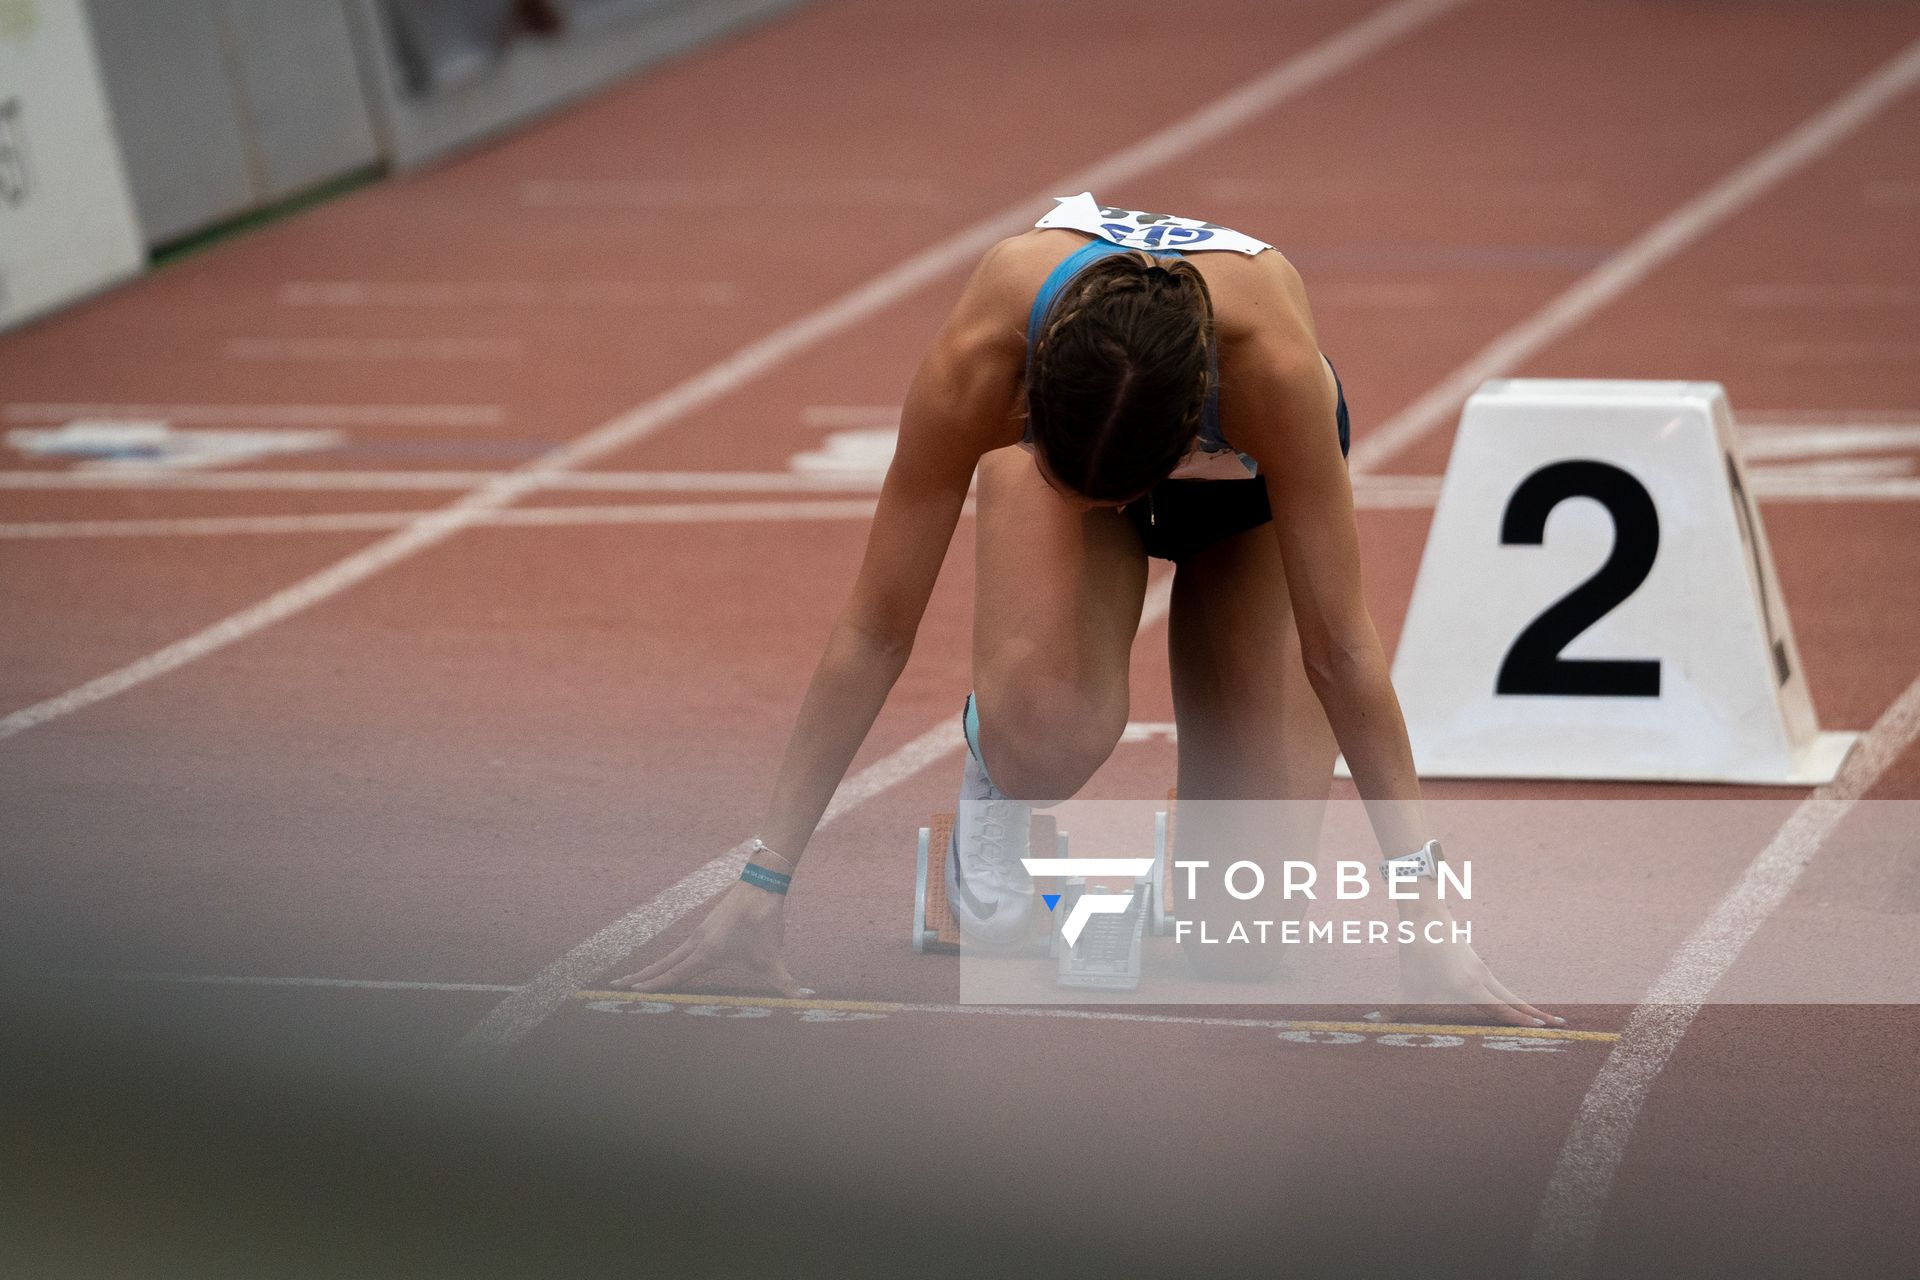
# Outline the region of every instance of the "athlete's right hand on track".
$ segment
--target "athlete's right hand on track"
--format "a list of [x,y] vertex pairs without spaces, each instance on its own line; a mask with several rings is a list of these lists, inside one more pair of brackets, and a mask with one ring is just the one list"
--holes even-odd
[[789,974],[780,955],[783,937],[785,896],[737,881],[687,939],[664,957],[641,970],[612,982],[612,987],[642,992],[692,991],[716,974],[727,973],[726,988],[796,997],[808,994]]
[[1567,1025],[1565,1018],[1540,1010],[1516,996],[1500,982],[1468,943],[1450,940],[1452,915],[1444,903],[1430,902],[1419,904],[1403,918],[1443,922],[1446,928],[1437,943],[1423,938],[1400,946],[1402,990],[1401,1018],[1417,1010],[1423,1020],[1449,1019],[1463,1022],[1542,1027]]

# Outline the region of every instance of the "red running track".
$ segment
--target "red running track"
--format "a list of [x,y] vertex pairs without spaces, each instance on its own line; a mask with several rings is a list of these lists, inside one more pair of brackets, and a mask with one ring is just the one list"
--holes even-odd
[[[1920,35],[1920,6],[1755,6],[1197,2],[1150,42],[1135,6],[819,3],[448,165],[388,182],[200,255],[0,342],[6,426],[57,425],[71,406],[179,406],[177,422],[344,424],[337,448],[242,466],[233,488],[76,486],[67,465],[8,456],[0,509],[4,708],[59,712],[0,743],[1,899],[16,1008],[101,1019],[122,1034],[271,1052],[361,1081],[457,1076],[476,1027],[547,1133],[593,1134],[614,1169],[677,1170],[832,1225],[789,1270],[1068,1269],[1093,1259],[1176,1271],[1634,1275],[1898,1273],[1914,1267],[1913,1007],[1707,1005],[1681,1035],[1623,1006],[1575,1009],[1578,1039],[1003,1016],[957,1011],[955,962],[909,952],[910,829],[950,799],[957,755],[923,762],[826,829],[792,901],[790,961],[825,1004],[564,999],[627,966],[603,964],[544,1004],[519,989],[623,917],[655,956],[699,917],[672,889],[750,833],[805,678],[858,562],[864,493],[795,492],[774,474],[837,430],[882,424],[965,272],[961,257],[759,368],[738,354],[992,217],[1037,215],[1070,175],[1131,155],[1103,199],[1199,213],[1277,241],[1300,265],[1353,401],[1361,449],[1371,432],[1686,202],[1855,89]],[[1511,373],[1719,379],[1741,412],[1920,417],[1920,261],[1913,253],[1920,95],[1904,91]],[[1763,508],[1823,722],[1880,729],[1872,799],[1920,797],[1912,695],[1920,553],[1911,499],[1867,492]],[[583,467],[650,490],[552,488],[499,501],[552,514],[462,528],[192,661],[68,712],[58,700],[384,542],[398,525],[639,407],[651,426]],[[913,659],[855,771],[950,723],[966,686],[971,562],[963,526]],[[1915,911],[1911,859],[1813,865],[1733,964],[1733,973],[1864,916],[1896,926]],[[1346,47],[1390,11],[1406,28],[1229,130],[1146,163],[1134,144],[1280,65]],[[1370,505],[1360,513],[1371,605],[1385,637],[1397,633],[1430,513]],[[1668,956],[1742,874],[1736,862],[1665,881],[1649,864],[1632,907],[1650,960]],[[1165,741],[1123,745],[1095,792],[1152,795],[1173,773]],[[1137,647],[1134,718],[1171,719],[1159,632]],[[1704,796],[1714,789],[1436,785],[1434,795]],[[71,972],[417,983],[331,987],[65,980]],[[1379,474],[1437,475],[1449,440],[1444,423],[1374,465]],[[721,489],[662,492],[660,475],[756,472]],[[748,503],[695,521],[614,509]],[[123,1177],[159,1186],[173,1167],[142,1153]],[[81,1140],[56,1126],[41,1134],[48,1161]],[[662,1229],[668,1200],[629,1206]],[[295,515],[284,525],[191,523]]]

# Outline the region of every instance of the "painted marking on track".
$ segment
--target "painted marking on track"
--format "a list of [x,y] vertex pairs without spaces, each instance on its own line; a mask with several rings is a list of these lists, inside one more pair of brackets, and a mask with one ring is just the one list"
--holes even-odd
[[[305,535],[394,530],[421,517],[417,511],[314,513],[298,515],[0,522],[0,540],[133,537]],[[869,519],[876,505],[869,499],[844,502],[774,502],[516,507],[482,513],[471,520],[473,527],[514,528],[664,523],[715,523]],[[1920,476],[1910,475],[1907,461],[1851,461],[1811,462],[1790,468],[1757,467],[1748,475],[1756,496],[1767,502],[1920,502]],[[1439,490],[1439,477],[1375,477],[1387,484],[1356,484],[1356,507],[1368,510],[1430,508]],[[864,481],[792,486],[798,493],[872,489]],[[99,488],[247,489],[247,485],[89,485]],[[7,473],[0,473],[0,489],[81,487],[6,484]],[[650,487],[617,484],[577,486],[587,491]],[[297,484],[260,486],[267,491],[306,487]],[[402,477],[395,490],[418,487]],[[972,499],[962,507],[962,516],[973,515]],[[1162,731],[1136,728],[1131,732],[1154,734]],[[63,475],[31,472],[20,476]],[[280,473],[299,480],[303,473]],[[615,475],[616,482],[635,478]]]
[[[511,508],[488,514],[477,526],[504,528],[561,527],[642,524],[735,523],[866,520],[873,516],[875,499],[845,501],[662,503],[643,505]],[[406,526],[420,515],[415,511],[299,515],[23,522],[0,522],[0,541],[70,538],[279,535],[304,535],[383,531]]]
[[53,424],[77,418],[163,419],[179,425],[317,427],[360,426],[481,428],[505,425],[507,418],[503,406],[484,404],[263,404],[257,405],[19,402],[6,405],[5,421],[23,424]]
[[1530,1045],[1547,1052],[1571,1043],[1611,1044],[1619,1039],[1618,1033],[1560,1028],[1524,1028],[1450,1024],[1440,1025],[1284,1018],[1213,1017],[1057,1006],[1021,1006],[708,995],[672,993],[641,993],[598,989],[575,992],[572,998],[590,1011],[605,1013],[640,1012],[654,1014],[682,1011],[705,1017],[729,1016],[718,1011],[732,1009],[738,1017],[766,1017],[776,1013],[797,1014],[810,1021],[841,1020],[823,1015],[864,1015],[866,1019],[905,1015],[1098,1022],[1272,1031],[1292,1043],[1338,1045],[1371,1042],[1398,1048],[1450,1048],[1476,1041],[1503,1052]]
[[1493,340],[1424,395],[1354,443],[1349,466],[1353,472],[1370,472],[1453,417],[1464,400],[1486,380],[1508,374],[1632,289],[1659,267],[1789,177],[1833,149],[1907,91],[1920,76],[1920,44],[1915,44],[1846,91],[1842,96],[1647,229],[1526,320]]
[[1920,738],[1920,679],[1915,679],[1861,738],[1835,780],[1807,796],[1709,914],[1679,947],[1645,1000],[1636,1009],[1584,1096],[1543,1198],[1529,1250],[1528,1275],[1544,1279],[1582,1276],[1591,1270],[1594,1248],[1606,1204],[1641,1111],[1656,1081],[1705,1002],[1749,942],[1784,901],[1831,834],[1892,765]]
[[794,454],[788,464],[793,472],[807,474],[835,473],[852,477],[865,477],[877,488],[891,464],[896,449],[898,429],[894,426],[838,430],[830,433],[818,448]]
[[1838,420],[1832,415],[1781,415],[1756,421],[1742,415],[1737,435],[1743,460],[1751,464],[1790,458],[1824,457],[1920,451],[1920,416],[1895,417],[1891,414],[1879,420],[1868,419]]
[[82,418],[55,428],[14,428],[4,433],[7,446],[31,458],[80,461],[81,472],[143,475],[256,461],[270,456],[331,450],[343,444],[342,434],[336,430],[218,428],[176,429],[167,420]]
[[[0,489],[152,489],[244,491],[463,491],[513,480],[518,473],[498,471],[420,471],[286,470],[224,471],[191,473],[27,470],[0,471]],[[721,472],[564,472],[546,475],[523,486],[526,492],[765,492],[878,491],[878,478],[864,474],[725,471]]]
[[816,429],[860,429],[882,427],[898,428],[903,406],[897,405],[875,406],[847,405],[816,405],[803,408],[800,419],[804,426]]
[[[1067,1020],[1272,1030],[1291,1043],[1354,1044],[1373,1038],[1397,1047],[1450,1047],[1476,1037],[1489,1048],[1508,1050],[1525,1045],[1544,1052],[1567,1042],[1611,1043],[1620,1039],[1617,1033],[1559,1028],[1523,1028],[1297,1019],[1230,1018],[1160,1014],[1055,1006],[962,1005],[950,1003],[652,993],[592,989],[576,991],[571,998],[587,1010],[600,1013],[686,1013],[704,1017],[763,1018],[787,1013],[806,1023],[837,1023],[881,1020],[897,1014]],[[68,972],[58,976],[77,981],[240,988],[323,989],[430,993],[513,993],[523,988],[515,984],[321,977],[200,974],[158,971]]]

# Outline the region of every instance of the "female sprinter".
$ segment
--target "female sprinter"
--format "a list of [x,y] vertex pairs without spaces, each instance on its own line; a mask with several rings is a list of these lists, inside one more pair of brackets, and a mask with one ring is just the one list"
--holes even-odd
[[[725,968],[760,989],[799,992],[780,956],[786,884],[830,799],[904,665],[969,489],[978,475],[973,693],[962,716],[968,748],[949,865],[949,900],[966,935],[989,944],[1024,935],[1037,895],[1023,867],[1031,802],[1071,797],[1109,755],[1128,720],[1128,657],[1141,614],[1150,556],[1175,563],[1169,623],[1180,799],[1326,800],[1336,750],[1343,748],[1385,857],[1426,873],[1402,919],[1452,921],[1433,891],[1430,844],[1403,719],[1362,593],[1354,507],[1344,460],[1349,428],[1341,383],[1319,349],[1301,278],[1272,246],[1210,223],[1100,206],[1084,193],[986,253],[912,381],[857,583],[810,683],[744,875],[680,947],[617,985],[644,992],[683,988]],[[1403,995],[1410,1004],[1461,1006],[1514,1025],[1545,1025],[1550,1017],[1509,993],[1466,944],[1403,946]]]

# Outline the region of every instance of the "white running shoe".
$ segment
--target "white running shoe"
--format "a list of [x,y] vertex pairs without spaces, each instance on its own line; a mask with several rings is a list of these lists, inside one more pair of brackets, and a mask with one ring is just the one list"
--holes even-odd
[[1029,855],[1032,806],[998,792],[983,767],[968,749],[945,872],[949,904],[964,935],[973,941],[1000,946],[1019,942],[1027,933],[1034,908],[1035,886],[1021,860]]

